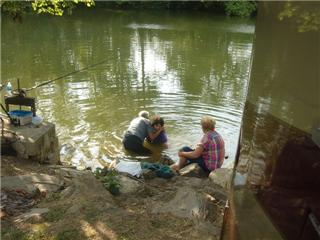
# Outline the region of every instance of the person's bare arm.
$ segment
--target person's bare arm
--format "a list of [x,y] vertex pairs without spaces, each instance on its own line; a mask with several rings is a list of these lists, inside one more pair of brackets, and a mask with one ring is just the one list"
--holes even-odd
[[178,153],[179,157],[189,158],[190,159],[194,159],[200,157],[203,151],[203,146],[199,144],[194,151],[188,152],[180,152]]

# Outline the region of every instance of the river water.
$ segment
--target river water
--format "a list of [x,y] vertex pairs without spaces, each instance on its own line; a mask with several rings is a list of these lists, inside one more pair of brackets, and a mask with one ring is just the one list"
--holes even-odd
[[236,152],[243,109],[246,98],[252,50],[254,27],[254,21],[213,15],[208,13],[152,11],[115,11],[93,8],[75,12],[72,16],[57,17],[37,15],[25,16],[22,23],[13,22],[8,16],[3,15],[1,23],[1,78],[3,83],[9,81],[17,88],[16,79],[19,78],[22,86],[27,88],[96,63],[103,62],[86,70],[66,77],[27,93],[37,98],[37,114],[56,124],[56,129],[62,149],[61,154],[62,159],[77,165],[87,166],[101,164],[115,158],[132,159],[140,158],[124,151],[121,142],[122,135],[131,120],[142,110],[147,110],[152,114],[158,114],[164,117],[166,130],[169,140],[167,149],[154,148],[155,153],[149,158],[142,158],[148,161],[157,161],[163,153],[177,161],[177,150],[184,145],[194,146],[201,138],[200,118],[204,115],[213,115],[217,121],[216,129],[224,138],[229,158],[224,162],[224,167],[232,167]]

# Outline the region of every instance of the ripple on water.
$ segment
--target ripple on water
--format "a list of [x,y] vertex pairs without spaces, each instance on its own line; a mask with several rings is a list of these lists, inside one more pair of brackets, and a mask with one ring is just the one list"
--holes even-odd
[[[62,29],[57,29],[54,22],[48,21],[44,27],[38,27],[37,39],[49,51],[39,51],[39,44],[30,45],[30,31],[15,31],[6,20],[3,25],[6,36],[3,43],[5,47],[3,73],[3,79],[17,79],[13,74],[24,76],[25,87],[29,87],[106,59],[104,63],[61,79],[33,92],[37,98],[37,113],[47,120],[55,123],[60,143],[70,143],[75,149],[71,159],[74,164],[83,164],[87,162],[103,163],[114,158],[121,158],[135,160],[153,160],[160,156],[157,153],[149,158],[134,156],[123,150],[121,139],[132,118],[142,109],[146,109],[152,114],[158,114],[164,117],[170,146],[163,152],[177,161],[177,151],[184,145],[194,146],[202,136],[200,120],[203,115],[211,115],[217,119],[217,129],[225,139],[227,152],[232,156],[226,161],[232,163],[238,141],[242,110],[248,82],[254,24],[246,21],[235,21],[226,18],[206,17],[193,15],[185,18],[174,15],[163,16],[165,21],[152,16],[152,20],[140,13],[138,23],[130,19],[136,19],[134,13],[127,12],[126,16],[114,14],[114,21],[103,24],[96,22],[94,16],[86,29],[82,29],[84,25],[74,25],[72,21],[64,22]],[[28,15],[28,20],[24,25],[24,29],[33,29],[33,25],[38,19]],[[48,28],[62,33],[48,36]]]

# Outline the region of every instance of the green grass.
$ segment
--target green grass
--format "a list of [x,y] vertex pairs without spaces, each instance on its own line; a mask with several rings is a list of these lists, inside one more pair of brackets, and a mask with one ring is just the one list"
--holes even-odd
[[16,228],[12,226],[3,226],[2,224],[1,229],[1,239],[4,240],[27,240],[27,234],[19,229]]
[[44,230],[35,231],[31,231],[27,232],[21,230],[15,227],[11,226],[1,226],[1,239],[4,240],[53,240],[53,239],[47,236]]
[[85,211],[85,219],[90,222],[91,222],[97,219],[97,217],[101,214],[101,210],[97,208],[87,208]]
[[55,240],[73,240],[84,239],[81,236],[81,235],[78,230],[74,229],[67,229],[69,230],[65,230],[60,232],[56,235]]
[[43,217],[45,221],[51,222],[55,222],[60,220],[64,217],[65,209],[64,207],[56,207],[52,209],[49,212],[44,214]]

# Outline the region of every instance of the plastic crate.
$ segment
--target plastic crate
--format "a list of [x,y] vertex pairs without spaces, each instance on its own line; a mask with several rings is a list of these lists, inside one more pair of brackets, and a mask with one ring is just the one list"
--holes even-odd
[[32,122],[32,118],[33,114],[31,111],[19,110],[13,110],[15,111],[10,111],[9,114],[13,121],[17,123],[19,125],[24,125],[28,124]]

